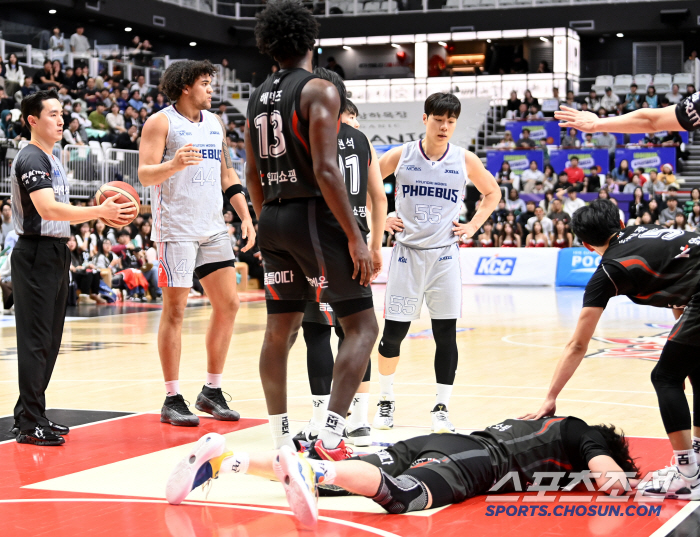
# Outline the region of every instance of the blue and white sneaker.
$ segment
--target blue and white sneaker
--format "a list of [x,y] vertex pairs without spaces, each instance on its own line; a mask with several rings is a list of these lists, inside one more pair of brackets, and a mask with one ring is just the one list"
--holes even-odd
[[296,453],[287,446],[282,446],[274,463],[273,468],[278,479],[284,487],[289,505],[297,519],[304,525],[308,527],[313,527],[317,524],[318,516],[318,509],[317,505],[318,491],[317,486],[324,474],[320,472],[316,472],[308,460],[301,453]]
[[193,489],[218,477],[222,461],[227,457],[232,455],[232,452],[224,452],[226,445],[225,439],[222,435],[215,433],[209,433],[199,439],[186,458],[182,459],[176,466],[171,473],[166,486],[166,499],[170,504],[179,505]]
[[657,471],[653,473],[648,481],[640,483],[639,488],[644,496],[692,501],[700,500],[700,469],[693,477],[688,477],[681,473],[678,466],[673,465]]

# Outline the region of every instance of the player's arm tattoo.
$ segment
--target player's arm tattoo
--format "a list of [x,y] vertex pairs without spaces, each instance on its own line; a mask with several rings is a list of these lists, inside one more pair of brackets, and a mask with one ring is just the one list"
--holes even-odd
[[233,165],[228,146],[226,142],[226,128],[220,115],[215,115],[222,127],[223,131],[222,154],[225,164],[227,169],[232,169]]

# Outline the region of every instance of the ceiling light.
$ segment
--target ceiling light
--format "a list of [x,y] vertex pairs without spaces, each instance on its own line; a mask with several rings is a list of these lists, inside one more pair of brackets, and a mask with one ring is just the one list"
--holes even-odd
[[189,46],[193,47],[197,45],[197,43],[193,41],[189,43]]
[[324,50],[320,47],[317,48],[317,53],[320,54],[322,54],[322,50]]
[[346,45],[345,45],[342,48],[345,50],[349,50],[347,51],[351,50],[351,47]]
[[49,14],[56,14],[57,11],[54,9],[50,9],[49,12]]
[[399,48],[401,48],[401,46],[397,44],[393,43],[392,42],[391,46],[398,49]]
[[491,39],[487,39],[486,41],[487,43],[491,43],[493,41]]
[[125,27],[125,32],[131,32],[132,30],[132,28],[130,27]]
[[448,46],[447,45],[447,43],[443,41],[439,41],[438,44],[444,47]]
[[620,38],[624,37],[624,34],[622,33],[618,33],[616,34],[618,38]]
[[544,42],[549,42],[549,39],[546,37],[542,36],[538,38],[540,39],[540,40]]

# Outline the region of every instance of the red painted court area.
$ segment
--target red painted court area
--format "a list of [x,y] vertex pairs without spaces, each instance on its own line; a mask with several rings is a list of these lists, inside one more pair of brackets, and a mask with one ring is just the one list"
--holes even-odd
[[[566,502],[566,497],[586,495],[582,492],[557,495],[557,501],[487,502],[484,496],[436,512],[430,516],[410,516],[331,511],[321,511],[319,524],[314,531],[298,525],[288,509],[206,502],[188,502],[176,508],[159,499],[28,489],[21,487],[193,442],[207,432],[229,433],[263,424],[266,420],[244,419],[237,423],[202,420],[202,426],[196,429],[178,428],[160,424],[158,415],[145,413],[77,428],[68,435],[66,444],[58,448],[45,448],[22,445],[10,441],[0,445],[0,455],[3,465],[0,487],[0,518],[3,535],[98,536],[167,536],[176,537],[207,536],[264,537],[324,535],[337,537],[375,535],[390,536],[445,535],[457,532],[474,537],[511,534],[522,536],[599,536],[603,535],[650,536],[684,506],[685,502],[663,501],[659,515],[640,515],[637,508],[643,505],[630,499],[621,505],[618,516],[555,516],[554,511],[572,513],[577,506],[603,508],[611,504],[598,501],[586,502]],[[671,456],[667,440],[631,438],[631,452],[640,459],[643,472],[664,467]],[[133,475],[134,481],[149,479],[148,475]],[[499,506],[507,508],[507,513],[519,512],[520,516],[508,516]],[[221,479],[237,479],[234,475]],[[533,509],[534,505],[547,507]]]

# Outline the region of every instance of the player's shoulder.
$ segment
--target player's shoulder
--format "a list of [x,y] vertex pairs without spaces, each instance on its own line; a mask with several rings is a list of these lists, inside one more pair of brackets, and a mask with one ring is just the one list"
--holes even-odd
[[20,150],[16,157],[15,169],[24,173],[33,168],[50,172],[52,168],[51,161],[46,153],[35,145],[29,144]]
[[677,104],[675,108],[676,117],[682,128],[688,131],[694,131],[700,129],[700,91],[688,96]]

